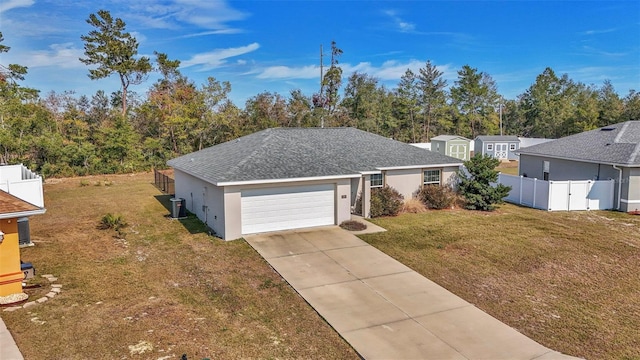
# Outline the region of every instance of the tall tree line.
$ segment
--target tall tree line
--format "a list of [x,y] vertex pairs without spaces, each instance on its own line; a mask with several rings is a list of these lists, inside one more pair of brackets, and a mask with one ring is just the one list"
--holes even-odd
[[[439,134],[454,134],[471,138],[500,133],[499,107],[502,107],[503,133],[521,136],[555,138],[623,121],[640,119],[640,94],[633,90],[624,97],[619,96],[609,80],[598,86],[573,81],[567,74],[558,75],[550,68],[545,69],[525,92],[512,100],[504,99],[498,92],[495,82],[489,74],[467,65],[458,70],[456,81],[448,84],[441,69],[429,60],[416,73],[408,68],[394,88],[389,88],[371,75],[359,72],[343,75],[338,60],[343,51],[332,41],[330,66],[323,78],[320,92],[309,96],[296,89],[285,95],[272,92],[262,92],[248,99],[242,109],[229,100],[232,84],[211,77],[203,84],[197,84],[179,72],[180,62],[163,53],[155,52],[155,59],[137,58],[137,43],[126,31],[123,20],[111,18],[108,12],[101,11],[87,20],[97,29],[84,36],[86,63],[98,66],[89,71],[89,77],[96,80],[114,74],[122,80],[120,89],[111,93],[100,90],[91,96],[76,96],[73,92],[51,93],[41,96],[37,90],[22,87],[19,83],[27,73],[27,68],[16,64],[0,65],[0,162],[5,163],[22,163],[46,176],[64,176],[141,171],[165,166],[168,159],[271,127],[350,126],[406,142],[426,142]],[[128,84],[139,81],[151,70],[162,75],[143,96],[127,90]],[[3,44],[0,32],[0,53],[11,49]]]

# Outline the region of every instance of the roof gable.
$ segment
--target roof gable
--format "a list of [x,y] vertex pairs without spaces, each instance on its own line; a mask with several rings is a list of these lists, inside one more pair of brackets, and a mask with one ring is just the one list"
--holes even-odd
[[167,165],[214,183],[338,176],[357,175],[361,173],[386,168],[450,164],[454,166],[462,162],[458,159],[428,151],[400,142],[353,128],[274,128],[265,130],[170,160]]
[[554,140],[549,142],[528,147],[519,151],[519,154],[543,156],[588,162],[609,164],[634,167],[640,166],[640,121],[628,121],[621,123],[615,124]]

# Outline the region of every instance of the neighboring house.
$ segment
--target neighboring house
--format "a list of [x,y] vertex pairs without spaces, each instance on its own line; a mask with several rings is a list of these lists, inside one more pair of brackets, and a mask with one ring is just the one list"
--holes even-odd
[[461,160],[428,151],[400,142],[353,128],[275,128],[265,130],[170,160],[167,164],[174,168],[176,197],[186,199],[186,208],[207,224],[219,237],[227,240],[237,239],[245,234],[337,224],[350,219],[358,197],[362,200],[362,214],[369,215],[371,189],[387,185],[396,189],[406,198],[410,198],[425,184],[447,184],[461,165]]
[[[16,165],[0,165],[0,190],[4,191],[38,207],[44,207],[43,184],[42,177],[30,170],[21,163]],[[27,216],[18,220],[19,225],[20,245],[32,245],[30,240],[29,231],[29,225]]]
[[519,150],[520,157],[519,168],[519,175],[553,181],[578,180],[603,180],[614,179],[616,183],[614,194],[614,205],[617,210],[628,212],[640,210],[640,121],[629,121],[569,136],[552,141]]
[[43,214],[45,209],[25,201],[4,191],[0,190],[0,297],[22,293],[22,282],[24,278],[21,266],[19,239],[19,234],[18,220],[24,218],[34,215]]
[[431,148],[430,150],[438,153],[460,159],[464,161],[469,160],[471,156],[471,140],[461,136],[451,135],[438,135],[438,136],[431,138]]
[[474,141],[475,143],[474,150],[475,154],[488,155],[503,161],[518,160],[518,155],[514,152],[520,148],[520,139],[516,136],[477,136]]

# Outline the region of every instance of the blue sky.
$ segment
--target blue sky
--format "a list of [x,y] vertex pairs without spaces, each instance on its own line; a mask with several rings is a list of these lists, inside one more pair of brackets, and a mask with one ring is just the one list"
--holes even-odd
[[[407,67],[417,71],[428,59],[442,71],[449,84],[453,85],[459,69],[467,64],[489,74],[497,83],[499,93],[511,100],[524,92],[547,67],[576,81],[599,86],[608,78],[622,97],[632,89],[640,91],[640,1],[275,1],[121,0],[110,1],[40,0],[1,0],[0,5],[0,28],[11,51],[0,56],[0,64],[18,63],[29,67],[29,73],[23,85],[41,90],[41,95],[68,90],[90,96],[100,89],[110,92],[120,89],[118,79],[89,80],[86,66],[77,59],[84,56],[80,36],[92,30],[85,20],[100,9],[109,10],[113,16],[122,18],[140,43],[139,54],[153,58],[153,51],[167,53],[170,59],[180,59],[182,73],[201,86],[209,75],[232,84],[231,98],[239,106],[244,106],[246,99],[264,91],[277,92],[286,97],[295,88],[310,96],[319,86],[319,45],[324,44],[327,65],[331,41],[335,40],[344,53],[340,60],[346,80],[355,70],[378,78],[387,88],[394,88]],[[156,78],[152,74],[147,82],[131,89],[143,94]]]

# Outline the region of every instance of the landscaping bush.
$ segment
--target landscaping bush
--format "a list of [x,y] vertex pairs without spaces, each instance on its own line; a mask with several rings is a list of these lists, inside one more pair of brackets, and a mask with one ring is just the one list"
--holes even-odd
[[340,227],[346,230],[353,231],[359,231],[364,230],[367,228],[366,224],[353,220],[346,220],[348,221],[343,221],[340,225]]
[[402,208],[403,204],[403,196],[398,191],[391,187],[386,186],[382,188],[375,188],[371,190],[370,217],[390,216],[396,216]]
[[98,228],[103,230],[112,229],[119,233],[121,229],[127,225],[122,215],[118,214],[108,213],[102,217]]
[[503,198],[507,196],[512,187],[499,184],[495,186],[490,185],[498,180],[498,173],[495,169],[500,162],[498,159],[485,155],[478,154],[464,163],[465,169],[458,171],[458,175],[460,182],[458,187],[460,194],[466,199],[465,208],[472,210],[477,210],[490,211],[495,209],[494,204],[501,203]]
[[456,194],[450,186],[430,185],[426,185],[420,190],[418,194],[418,198],[427,208],[432,209],[444,209],[452,207],[456,200]]
[[402,212],[407,213],[422,213],[427,211],[427,209],[421,200],[417,198],[412,198],[405,201],[402,208]]

